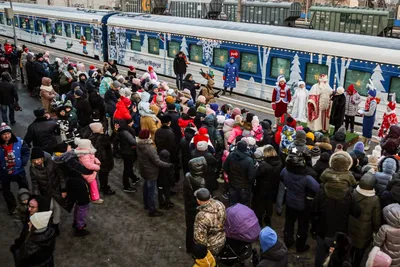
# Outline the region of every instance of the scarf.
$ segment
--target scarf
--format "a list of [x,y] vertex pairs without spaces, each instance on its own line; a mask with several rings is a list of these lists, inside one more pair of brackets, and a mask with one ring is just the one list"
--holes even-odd
[[365,106],[365,111],[369,111],[370,105],[370,104],[372,101],[376,101],[376,98],[374,97],[369,96],[366,101]]

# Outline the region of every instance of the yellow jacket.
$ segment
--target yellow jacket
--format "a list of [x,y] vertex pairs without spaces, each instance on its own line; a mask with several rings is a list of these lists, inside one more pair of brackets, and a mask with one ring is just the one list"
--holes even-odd
[[209,250],[205,258],[201,259],[196,259],[194,264],[193,267],[214,267],[216,266],[216,262],[214,257],[213,256]]

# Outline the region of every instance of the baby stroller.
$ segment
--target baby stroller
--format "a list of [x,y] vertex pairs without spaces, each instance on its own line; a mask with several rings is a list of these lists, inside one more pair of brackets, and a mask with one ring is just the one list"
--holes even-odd
[[256,251],[252,249],[252,242],[257,241],[261,230],[256,215],[251,209],[244,205],[238,203],[230,207],[226,210],[227,218],[225,223],[226,241],[225,247],[222,250],[217,257],[218,263],[222,266],[232,266],[238,263],[241,266],[251,266],[254,264],[252,259],[256,257]]

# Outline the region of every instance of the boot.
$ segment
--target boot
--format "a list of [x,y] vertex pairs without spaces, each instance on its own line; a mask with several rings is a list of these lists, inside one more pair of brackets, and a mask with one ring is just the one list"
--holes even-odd
[[370,138],[365,138],[364,149],[366,151],[368,151],[370,148]]
[[230,91],[230,97],[232,94],[233,88],[231,88]]
[[84,228],[80,228],[82,229],[76,229],[75,232],[75,237],[81,237],[86,236],[90,234],[90,232]]
[[149,213],[149,217],[159,217],[164,215],[164,213],[156,210],[153,212]]

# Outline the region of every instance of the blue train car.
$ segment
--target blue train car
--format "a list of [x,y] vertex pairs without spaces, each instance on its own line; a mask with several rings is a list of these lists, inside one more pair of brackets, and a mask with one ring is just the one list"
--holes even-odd
[[[103,60],[104,56],[103,51],[108,51],[103,46],[104,41],[107,40],[107,36],[103,36],[103,32],[108,32],[102,28],[106,28],[107,18],[116,12],[89,10],[63,7],[45,6],[26,4],[14,4],[14,21],[16,28],[16,32],[18,39],[75,53],[89,56]],[[10,7],[8,3],[0,3],[0,35],[13,37],[13,29],[11,19],[7,19],[4,13],[4,8]]]

